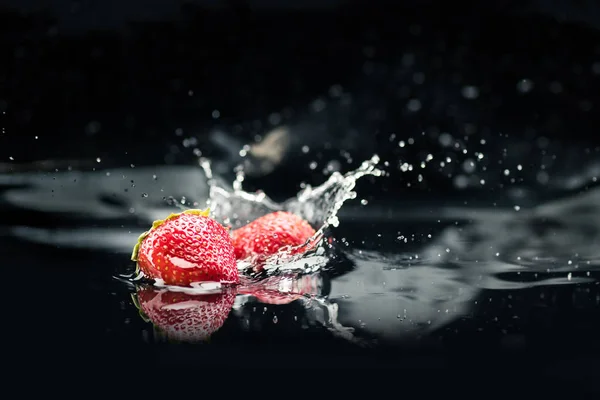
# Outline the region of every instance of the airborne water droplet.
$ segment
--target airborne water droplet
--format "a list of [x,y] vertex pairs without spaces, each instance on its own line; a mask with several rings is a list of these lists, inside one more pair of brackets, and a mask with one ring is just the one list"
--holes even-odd
[[479,90],[477,87],[473,86],[466,86],[462,88],[461,92],[463,96],[467,99],[476,99],[479,95]]
[[533,88],[533,83],[531,80],[527,79],[521,79],[517,84],[517,90],[522,93],[526,93],[530,92]]

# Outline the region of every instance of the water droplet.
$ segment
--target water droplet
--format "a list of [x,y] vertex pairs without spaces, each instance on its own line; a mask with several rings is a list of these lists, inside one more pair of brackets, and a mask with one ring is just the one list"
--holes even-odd
[[273,113],[268,116],[268,120],[271,125],[276,125],[280,124],[282,120],[282,116],[278,113]]
[[341,164],[339,161],[335,160],[330,160],[332,161],[329,161],[326,168],[326,172],[330,173],[332,172],[339,171],[341,168]]
[[413,82],[418,85],[423,84],[425,80],[425,74],[422,72],[415,72],[413,75]]
[[412,99],[408,101],[407,106],[406,106],[408,110],[412,112],[416,112],[420,110],[422,106],[420,101],[417,99]]
[[329,90],[329,95],[332,97],[336,98],[342,96],[343,92],[343,88],[341,85],[337,84],[332,86],[331,86]]
[[447,147],[451,146],[453,141],[453,137],[448,133],[441,133],[439,137],[439,142],[442,146]]
[[453,180],[454,186],[458,188],[459,189],[464,189],[468,187],[469,185],[469,179],[467,176],[463,175],[456,175]]
[[470,159],[468,159],[463,162],[462,167],[465,172],[471,174],[469,173],[473,173],[476,169],[476,165],[474,161]]
[[101,124],[97,121],[91,121],[86,125],[85,129],[85,133],[89,136],[91,136],[97,134],[101,129]]
[[467,99],[476,99],[479,95],[479,90],[477,87],[473,86],[466,86],[462,88],[461,92],[463,96]]
[[144,193],[146,192],[142,193],[142,197],[145,198],[147,198],[149,196],[148,193]]
[[404,55],[403,53],[402,59],[401,61],[403,66],[408,67],[412,66],[414,63],[416,58],[414,54],[410,53],[405,53]]
[[532,81],[528,79],[521,79],[517,84],[517,90],[522,93],[526,93],[530,92],[533,88],[534,85]]
[[549,176],[547,172],[543,171],[539,171],[536,177],[538,182],[543,185],[547,184],[549,181]]
[[312,102],[311,107],[314,112],[319,112],[323,111],[326,107],[327,106],[326,102],[322,99],[317,99]]

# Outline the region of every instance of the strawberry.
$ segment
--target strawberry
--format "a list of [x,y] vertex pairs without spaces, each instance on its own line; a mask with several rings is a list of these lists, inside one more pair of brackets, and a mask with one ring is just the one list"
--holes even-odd
[[257,260],[263,260],[276,253],[284,248],[294,248],[291,253],[299,253],[307,250],[307,247],[299,247],[307,242],[315,233],[315,231],[308,222],[296,215],[289,212],[277,211],[265,215],[236,230],[232,231],[232,238],[236,259],[245,259],[251,257]]
[[165,288],[160,289],[149,286],[139,286],[133,300],[144,320],[149,320],[157,328],[169,338],[179,341],[192,342],[204,341],[221,328],[234,304],[236,294],[233,290],[210,294],[194,294],[176,291],[171,291]]
[[165,219],[154,222],[151,229],[141,235],[133,251],[132,260],[137,262],[137,267],[147,277],[151,279],[162,279],[166,285],[188,286],[192,283],[211,281],[223,283],[239,283],[239,278],[233,246],[228,231],[219,223],[208,217],[208,211],[194,210],[189,210],[176,214],[172,214]]

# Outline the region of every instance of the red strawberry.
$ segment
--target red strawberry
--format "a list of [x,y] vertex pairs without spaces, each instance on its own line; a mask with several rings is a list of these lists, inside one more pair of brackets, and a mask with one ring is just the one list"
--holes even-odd
[[[300,217],[289,212],[278,211],[263,216],[242,227],[237,229],[232,232],[233,245],[235,249],[235,255],[237,259],[245,259],[249,257],[254,257],[259,260],[264,259],[276,253],[281,249],[285,247],[294,247],[303,245],[315,234],[315,230],[311,227],[309,223]],[[292,252],[301,252],[306,250],[306,248],[298,248]]]
[[164,220],[155,221],[151,229],[140,236],[138,242],[133,251],[132,260],[137,262],[137,267],[150,279],[161,279],[168,285],[188,286],[194,282],[200,282],[213,281],[223,283],[239,283],[239,278],[233,246],[227,230],[217,222],[208,217],[208,211],[194,210],[188,210],[181,213],[171,215]]
[[140,311],[146,317],[169,338],[180,341],[193,342],[205,340],[222,327],[234,303],[236,295],[234,291],[228,291],[212,294],[193,294],[149,287],[137,287],[137,299],[134,297],[134,302]]

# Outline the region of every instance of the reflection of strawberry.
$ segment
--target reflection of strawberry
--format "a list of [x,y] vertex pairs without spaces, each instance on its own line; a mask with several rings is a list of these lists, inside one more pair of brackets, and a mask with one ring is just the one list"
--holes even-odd
[[265,215],[242,227],[237,229],[232,232],[232,237],[235,253],[237,259],[245,259],[249,257],[253,257],[258,260],[264,259],[276,253],[281,249],[285,247],[296,247],[291,253],[303,252],[307,249],[303,247],[297,247],[306,243],[316,232],[307,221],[296,215],[288,212],[279,211]]
[[290,276],[274,276],[262,281],[240,287],[238,292],[242,294],[247,294],[253,296],[260,302],[265,304],[280,305],[288,304],[307,295],[315,296],[320,294],[323,282],[321,275],[304,275],[300,277]]
[[172,214],[164,220],[155,221],[151,229],[140,236],[138,243],[135,247],[132,256],[132,260],[137,262],[138,268],[150,279],[161,279],[168,285],[188,286],[194,282],[212,281],[224,283],[239,283],[239,277],[233,248],[230,236],[225,228],[217,222],[208,217],[208,211],[188,210],[178,214]]
[[275,290],[263,289],[257,289],[248,293],[254,297],[260,302],[265,304],[278,305],[283,305],[288,304],[303,297],[302,294],[295,293],[291,292],[280,292]]
[[165,333],[167,337],[178,341],[195,342],[207,339],[223,325],[235,301],[235,293],[231,291],[212,294],[193,294],[181,292],[170,291],[166,289],[158,289],[154,287],[138,287],[136,305],[139,309],[155,326]]

